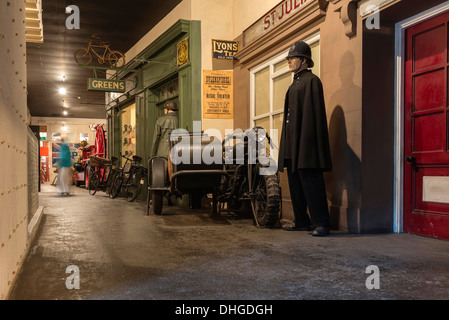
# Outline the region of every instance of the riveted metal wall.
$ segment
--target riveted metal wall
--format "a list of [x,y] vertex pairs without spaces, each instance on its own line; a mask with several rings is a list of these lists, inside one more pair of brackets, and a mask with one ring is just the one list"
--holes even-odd
[[0,64],[1,68],[0,77],[0,153],[2,157],[0,168],[0,299],[7,299],[19,272],[27,251],[28,238],[27,227],[28,204],[27,193],[28,186],[27,177],[27,96],[25,22],[25,1],[6,1],[0,0]]
[[28,172],[27,176],[28,182],[28,223],[31,219],[39,206],[39,142],[33,132],[28,128],[27,139],[27,168]]

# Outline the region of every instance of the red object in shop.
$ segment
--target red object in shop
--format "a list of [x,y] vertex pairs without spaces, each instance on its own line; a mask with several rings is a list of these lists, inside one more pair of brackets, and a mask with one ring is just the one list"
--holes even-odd
[[105,158],[106,154],[106,141],[105,132],[102,126],[100,124],[96,129],[95,144],[82,149],[82,166],[83,170],[82,172],[78,172],[75,170],[74,176],[75,182],[78,186],[82,180],[87,188],[88,182],[89,178],[86,170],[88,166],[89,162],[89,156],[94,155],[99,156],[97,157]]
[[95,142],[95,153],[98,157],[105,158],[106,154],[106,142],[105,133],[102,126],[98,126],[97,128]]

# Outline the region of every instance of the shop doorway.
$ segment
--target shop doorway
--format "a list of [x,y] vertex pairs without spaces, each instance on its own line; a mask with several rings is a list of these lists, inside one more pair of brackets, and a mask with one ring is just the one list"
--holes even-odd
[[404,61],[404,196],[404,231],[408,233],[444,239],[449,239],[449,103],[448,99],[449,55],[449,45],[448,41],[449,31],[449,13],[444,13],[408,28],[405,32]]

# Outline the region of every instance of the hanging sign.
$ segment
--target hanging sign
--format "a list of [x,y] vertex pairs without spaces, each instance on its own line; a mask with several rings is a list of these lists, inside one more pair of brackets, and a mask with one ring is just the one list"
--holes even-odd
[[212,119],[233,119],[233,71],[226,71],[204,70],[203,73],[203,118]]
[[212,55],[213,59],[226,60],[234,60],[234,54],[238,53],[239,47],[239,43],[236,41],[217,40],[213,39],[212,42]]
[[111,80],[95,78],[92,78],[88,79],[88,90],[91,91],[96,91],[117,92],[125,92],[126,90],[126,81],[120,80]]
[[178,67],[179,67],[187,63],[188,63],[189,59],[188,48],[188,39],[190,38],[187,38],[178,43],[177,48],[177,63]]
[[257,21],[251,26],[243,32],[245,46],[251,43],[284,22],[293,15],[297,12],[303,9],[309,3],[313,2],[313,0],[284,0],[278,5]]

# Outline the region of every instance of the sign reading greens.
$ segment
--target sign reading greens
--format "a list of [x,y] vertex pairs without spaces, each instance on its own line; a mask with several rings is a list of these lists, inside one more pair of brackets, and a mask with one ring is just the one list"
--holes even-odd
[[122,80],[111,80],[95,78],[91,78],[89,79],[88,80],[88,90],[91,91],[96,91],[117,92],[126,92],[126,82]]

